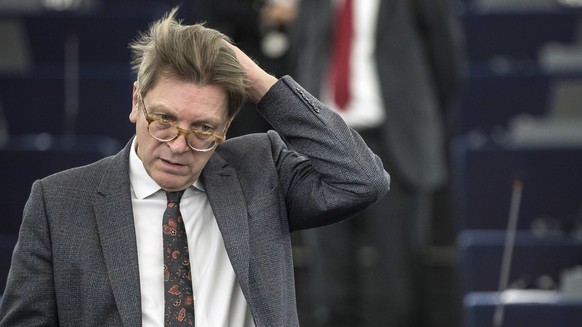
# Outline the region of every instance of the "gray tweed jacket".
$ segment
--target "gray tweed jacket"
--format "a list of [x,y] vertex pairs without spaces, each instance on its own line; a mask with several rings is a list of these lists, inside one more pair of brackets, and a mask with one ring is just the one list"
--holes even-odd
[[[333,223],[350,217],[372,204],[388,191],[389,178],[380,161],[368,148],[358,134],[348,128],[340,118],[288,77],[283,77],[258,104],[258,109],[277,131],[234,138],[219,146],[205,168],[201,176],[223,237],[228,255],[257,326],[298,326],[290,235],[292,231]],[[25,209],[18,242],[16,246],[0,313],[0,326],[141,326],[141,312],[139,274],[128,170],[130,142],[121,152],[90,165],[58,173],[35,182]]]

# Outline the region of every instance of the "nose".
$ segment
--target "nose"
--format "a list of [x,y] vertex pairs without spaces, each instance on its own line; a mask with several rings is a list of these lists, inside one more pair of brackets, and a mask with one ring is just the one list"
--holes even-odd
[[180,133],[176,138],[170,141],[166,142],[173,153],[183,153],[188,152],[191,150],[188,144],[186,139],[186,135],[182,133]]

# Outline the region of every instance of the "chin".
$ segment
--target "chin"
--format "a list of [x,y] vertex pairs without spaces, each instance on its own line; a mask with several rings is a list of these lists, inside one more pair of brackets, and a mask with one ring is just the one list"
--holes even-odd
[[165,178],[161,178],[157,179],[154,179],[159,186],[163,189],[169,191],[179,191],[183,190],[187,188],[193,184],[193,182],[191,182],[183,180],[177,180]]

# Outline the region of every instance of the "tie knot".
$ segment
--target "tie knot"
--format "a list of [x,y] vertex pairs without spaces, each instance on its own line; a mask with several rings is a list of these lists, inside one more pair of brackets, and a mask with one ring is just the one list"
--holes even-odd
[[179,204],[180,202],[180,200],[184,192],[184,189],[183,191],[171,192],[165,191],[167,198],[168,203],[174,203]]

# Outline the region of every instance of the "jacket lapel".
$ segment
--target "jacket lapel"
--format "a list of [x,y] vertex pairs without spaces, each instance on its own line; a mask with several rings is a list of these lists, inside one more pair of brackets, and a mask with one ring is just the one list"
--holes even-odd
[[124,326],[141,326],[141,307],[137,248],[130,189],[129,172],[129,153],[131,146],[131,140],[123,150],[114,157],[106,171],[100,184],[94,207],[105,262],[117,306]]
[[250,300],[249,293],[248,279],[249,269],[249,235],[248,214],[245,199],[237,176],[235,170],[229,167],[219,154],[215,153],[210,159],[202,173],[201,180],[204,185],[209,201],[215,216],[224,241],[225,247],[244,294]]

